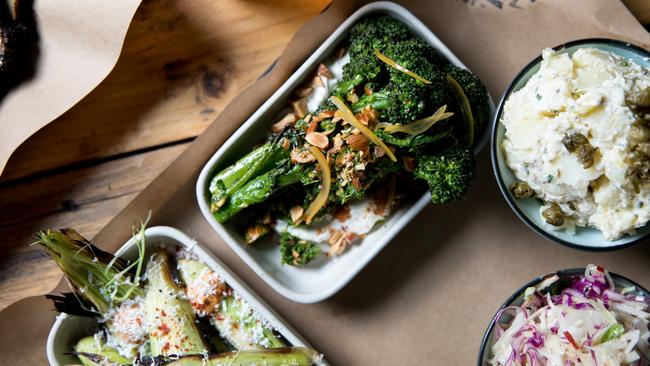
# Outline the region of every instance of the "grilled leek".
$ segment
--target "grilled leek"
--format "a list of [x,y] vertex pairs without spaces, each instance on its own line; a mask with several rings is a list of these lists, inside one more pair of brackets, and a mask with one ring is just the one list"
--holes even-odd
[[196,326],[194,313],[189,303],[182,298],[183,290],[174,282],[169,263],[169,255],[163,252],[153,254],[148,264],[147,273],[148,284],[145,290],[144,309],[145,321],[148,326],[149,343],[152,356],[163,356],[193,354],[207,354],[207,348]]
[[[276,335],[271,327],[252,310],[245,300],[235,294],[228,286],[218,291],[219,300],[212,312],[204,315],[209,316],[210,321],[219,332],[221,336],[239,350],[274,348],[286,347],[285,342]],[[180,259],[177,267],[181,280],[191,289],[193,284],[205,282],[202,276],[214,273],[207,265],[199,261],[190,259]],[[203,294],[208,296],[213,294]]]

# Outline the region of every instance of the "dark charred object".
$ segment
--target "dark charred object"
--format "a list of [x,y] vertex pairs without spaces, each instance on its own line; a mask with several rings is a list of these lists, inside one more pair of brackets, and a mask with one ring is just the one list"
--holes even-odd
[[33,9],[33,0],[0,0],[0,100],[4,97],[9,90],[24,81],[34,76],[36,60],[39,52],[38,47],[38,35],[35,15]]

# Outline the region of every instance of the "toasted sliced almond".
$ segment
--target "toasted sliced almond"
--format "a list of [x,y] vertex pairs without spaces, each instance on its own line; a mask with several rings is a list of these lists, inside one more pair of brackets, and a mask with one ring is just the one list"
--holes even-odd
[[346,100],[352,104],[357,103],[359,100],[359,98],[353,89],[351,92],[346,95]]
[[355,116],[359,122],[360,122],[364,125],[367,126],[369,122],[369,120],[368,116],[364,113],[360,112],[362,113],[357,113]]
[[320,76],[324,76],[328,79],[333,79],[333,76],[331,72],[328,67],[324,64],[320,63],[317,70],[317,75]]
[[291,218],[294,223],[301,218],[304,212],[304,211],[303,207],[299,206],[295,206],[290,209],[290,214]]
[[316,88],[319,87],[323,87],[325,86],[321,76],[315,76],[312,80],[312,84],[311,82],[312,87]]
[[278,133],[282,131],[288,125],[292,124],[296,122],[296,115],[292,112],[288,112],[282,119],[271,126],[270,130],[274,133]]
[[309,114],[307,115],[303,118],[303,119],[305,123],[309,123],[313,117],[313,115]]
[[337,134],[333,139],[333,147],[327,152],[330,154],[334,154],[340,151],[344,141],[340,134]]
[[410,172],[411,172],[414,170],[415,166],[415,159],[411,157],[405,156],[402,158],[406,170]]
[[306,133],[305,139],[307,142],[321,149],[325,149],[329,145],[329,141],[328,137],[324,134],[319,132],[312,132],[307,134]]
[[306,131],[307,133],[311,133],[315,132],[318,126],[319,120],[317,119],[313,119],[309,124],[307,129]]
[[307,87],[298,88],[300,89],[296,90],[294,94],[298,97],[301,98],[305,98],[309,96],[313,93],[313,89],[315,89],[311,86],[305,86]]
[[344,232],[339,230],[333,230],[328,241],[329,244],[332,245],[336,244],[343,236],[344,234]]
[[331,118],[335,115],[335,111],[331,110],[327,110],[319,112],[318,116],[321,120]]
[[295,163],[301,163],[301,164],[313,162],[315,159],[313,155],[307,150],[302,150],[298,148],[294,148],[290,153],[291,161]]
[[367,106],[363,109],[362,113],[364,113],[367,117],[370,124],[374,124],[378,121],[379,117],[379,112],[369,106]]
[[263,226],[258,224],[259,225],[254,225],[250,227],[246,230],[245,237],[246,242],[247,244],[251,244],[258,240],[261,237],[267,234],[268,232],[268,227]]
[[369,143],[369,141],[367,137],[366,137],[362,134],[351,134],[346,140],[346,142],[350,147],[353,151],[359,151],[364,150],[368,147]]
[[307,111],[307,99],[305,98],[300,99],[300,100],[291,102],[295,115],[299,117],[297,118],[302,118],[306,115]]

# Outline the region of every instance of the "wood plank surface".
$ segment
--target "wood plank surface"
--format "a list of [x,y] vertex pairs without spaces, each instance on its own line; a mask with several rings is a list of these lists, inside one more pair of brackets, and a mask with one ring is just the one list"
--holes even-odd
[[646,27],[650,26],[650,0],[622,0],[628,8],[642,24],[646,25]]
[[282,0],[260,1],[223,0],[217,1],[145,0],[138,10],[127,34],[123,51],[115,68],[107,78],[79,104],[33,136],[14,153],[1,179],[5,181],[59,167],[139,150],[197,136],[210,123],[229,101],[264,72],[280,54],[292,36],[303,23],[327,7],[328,0]]
[[123,51],[115,68],[105,81],[79,104],[27,140],[11,158],[0,180],[0,231],[3,255],[0,260],[0,310],[20,298],[49,291],[60,279],[59,272],[36,247],[28,247],[33,232],[44,228],[73,227],[90,239],[141,190],[178,156],[195,136],[201,133],[229,101],[263,73],[279,55],[300,26],[327,6],[327,0],[274,0],[270,1],[210,0],[145,0],[138,10],[127,34]]
[[[329,0],[283,0],[261,1],[227,0],[145,0],[136,15],[127,35],[123,51],[116,67],[106,80],[79,104],[31,138],[14,154],[0,180],[0,234],[3,238],[0,268],[0,310],[16,299],[49,291],[60,279],[59,271],[36,248],[27,246],[31,233],[41,228],[68,226],[74,227],[87,237],[92,237],[141,190],[187,147],[192,139],[202,132],[230,100],[258,77],[277,57],[300,26],[327,6]],[[628,7],[643,23],[650,24],[650,0],[624,0]]]
[[67,227],[71,227],[89,237],[93,236],[158,174],[174,160],[190,143],[184,143],[99,164],[18,184],[0,186],[0,235],[3,239],[2,247],[3,253],[0,268],[0,310],[15,300],[28,296],[45,293],[52,289],[60,280],[60,271],[43,253],[40,247],[27,245],[33,241],[32,234],[39,229]]

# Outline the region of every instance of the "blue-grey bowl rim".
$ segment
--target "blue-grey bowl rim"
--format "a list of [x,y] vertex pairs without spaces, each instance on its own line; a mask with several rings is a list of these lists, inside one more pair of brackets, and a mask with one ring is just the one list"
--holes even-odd
[[[478,354],[477,366],[487,366],[482,363],[485,351],[486,351],[488,339],[497,321],[497,317],[503,308],[511,305],[524,292],[526,288],[533,286],[539,283],[550,276],[557,275],[561,278],[567,276],[572,276],[584,274],[585,268],[571,268],[548,273],[537,277],[522,286],[504,301],[500,307],[498,308],[483,335]],[[627,282],[633,286],[639,291],[644,293],[645,296],[650,296],[650,292],[642,286],[626,277],[612,272],[608,272],[616,284],[617,281],[623,281]]]
[[[601,252],[617,250],[630,247],[638,244],[646,240],[650,234],[649,233],[629,242],[603,247],[597,247],[581,245],[570,242],[551,235],[534,223],[519,209],[504,182],[498,165],[497,152],[497,134],[499,122],[503,111],[503,106],[505,101],[521,78],[532,68],[542,61],[542,55],[540,54],[525,66],[515,77],[510,83],[502,95],[493,118],[491,129],[491,136],[490,147],[492,167],[498,186],[508,205],[515,213],[519,219],[525,223],[528,227],[541,236],[556,243],[572,248],[586,251]],[[567,42],[551,48],[555,51],[561,51],[566,48],[583,45],[594,44],[602,44],[611,45],[628,49],[650,59],[650,51],[628,42],[605,38],[588,38]]]

